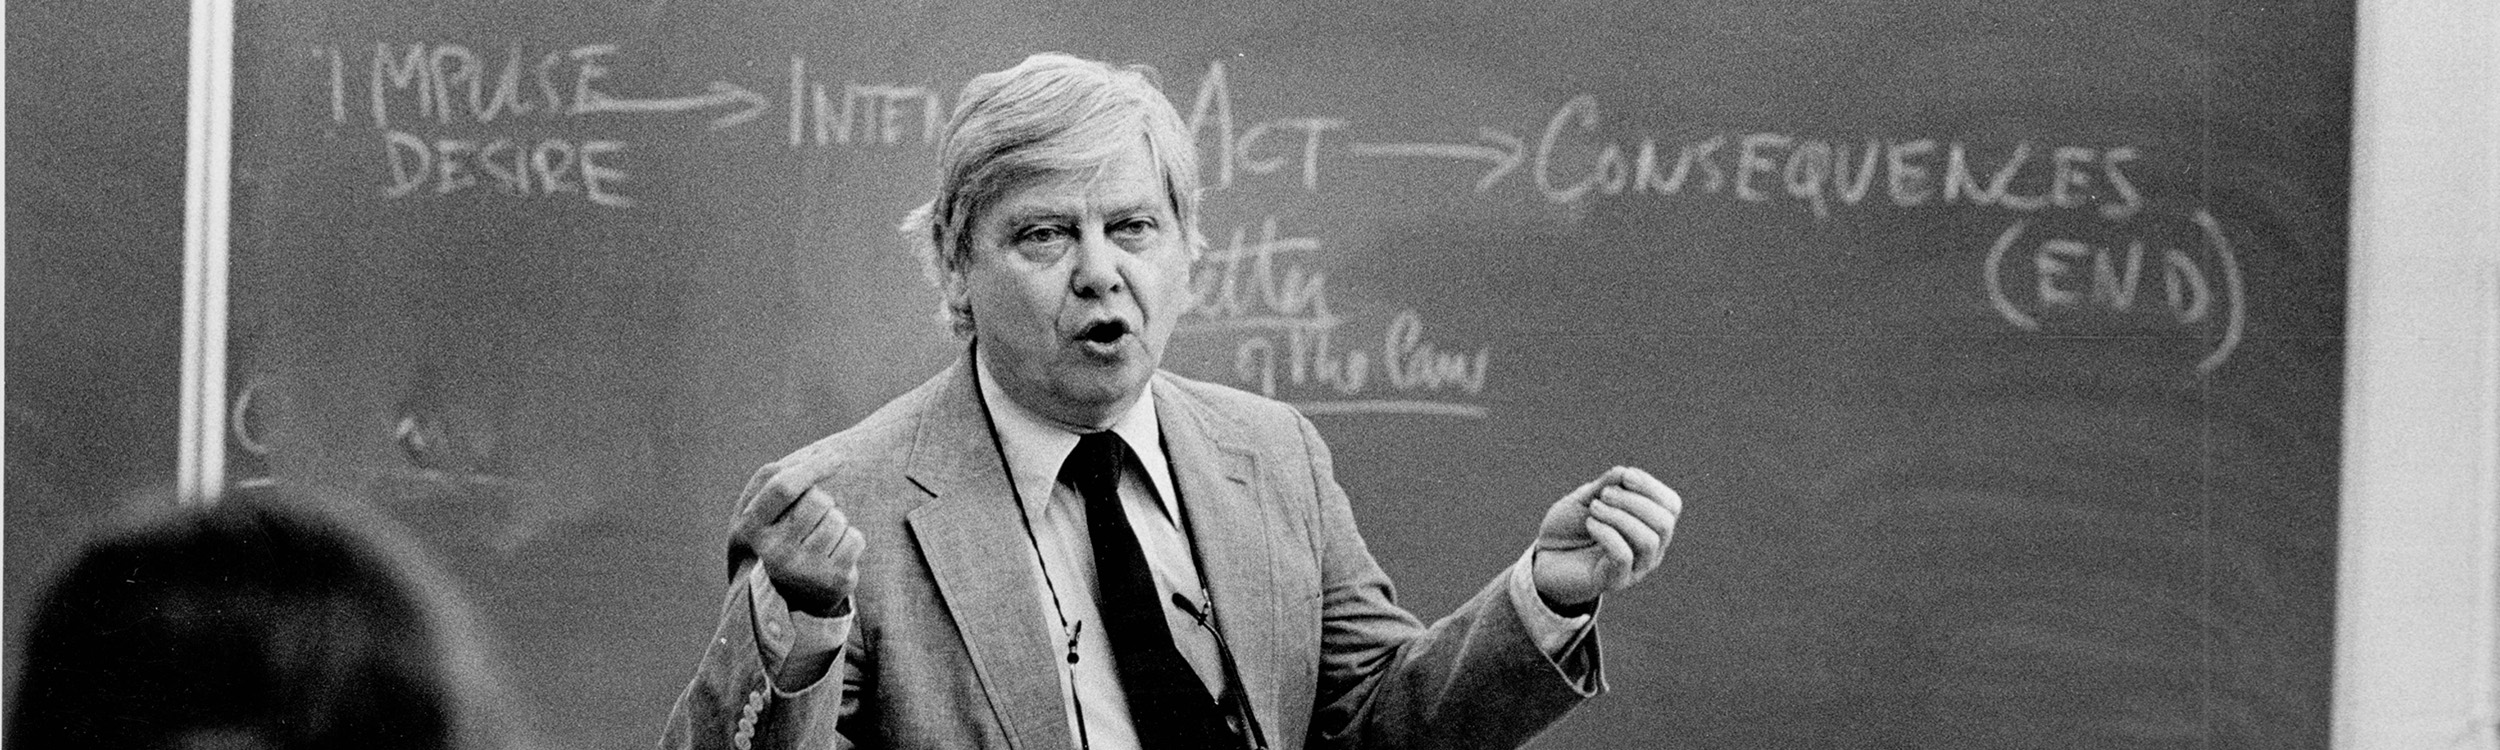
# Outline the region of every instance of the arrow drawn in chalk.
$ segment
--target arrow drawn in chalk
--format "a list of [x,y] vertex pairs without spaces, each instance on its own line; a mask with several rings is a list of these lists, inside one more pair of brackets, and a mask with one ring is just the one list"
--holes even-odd
[[1432,143],[1355,143],[1350,145],[1353,154],[1371,156],[1445,158],[1489,163],[1492,167],[1476,183],[1476,192],[1485,192],[1522,163],[1524,155],[1524,144],[1519,138],[1493,128],[1478,128],[1477,138],[1495,145]]
[[764,96],[740,86],[723,81],[714,81],[707,86],[707,93],[676,97],[644,99],[614,97],[596,90],[585,90],[575,104],[573,114],[618,113],[666,113],[695,111],[743,103],[744,108],[712,119],[708,129],[719,130],[733,127],[752,120],[761,114],[769,104]]

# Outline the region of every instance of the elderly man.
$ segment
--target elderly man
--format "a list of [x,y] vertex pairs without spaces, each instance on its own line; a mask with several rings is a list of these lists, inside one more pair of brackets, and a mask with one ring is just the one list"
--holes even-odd
[[665,747],[1157,748],[1503,747],[1521,744],[1603,687],[1592,620],[1599,595],[1637,582],[1657,565],[1682,507],[1677,494],[1640,469],[1615,468],[1555,500],[1519,561],[1451,615],[1428,627],[1393,603],[1390,583],[1368,552],[1315,427],[1287,405],[1158,370],[1167,341],[1189,303],[1188,274],[1201,244],[1196,153],[1181,118],[1142,73],[1059,55],[1040,55],[966,85],[940,149],[941,193],[904,227],[921,244],[965,352],[953,366],[849,428],[764,467],[748,485],[732,523],[731,584],[716,635],[669,721]]

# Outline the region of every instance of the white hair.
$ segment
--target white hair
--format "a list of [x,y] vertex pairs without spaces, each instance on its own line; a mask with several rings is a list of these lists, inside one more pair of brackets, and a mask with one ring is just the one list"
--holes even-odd
[[[970,231],[982,211],[1007,193],[1029,182],[1096,168],[1142,141],[1166,184],[1190,259],[1194,260],[1206,242],[1198,229],[1200,197],[1196,148],[1180,115],[1154,82],[1151,67],[1117,66],[1057,53],[1034,54],[1012,68],[975,77],[964,86],[939,147],[940,182],[936,199],[911,211],[898,229],[923,257],[928,278],[942,290],[972,263],[973,244]],[[972,312],[958,295],[944,294],[941,301],[942,312],[959,337],[972,332]]]

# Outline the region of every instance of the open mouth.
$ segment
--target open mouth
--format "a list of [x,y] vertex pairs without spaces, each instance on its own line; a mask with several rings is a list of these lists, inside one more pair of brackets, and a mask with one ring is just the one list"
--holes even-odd
[[1130,334],[1130,327],[1125,321],[1115,320],[1107,320],[1093,323],[1084,327],[1076,337],[1081,341],[1105,345],[1115,343]]

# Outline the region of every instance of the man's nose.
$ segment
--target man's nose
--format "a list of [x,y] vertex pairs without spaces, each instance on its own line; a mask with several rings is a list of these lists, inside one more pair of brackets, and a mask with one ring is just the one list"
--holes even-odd
[[1089,298],[1112,295],[1125,290],[1120,264],[1125,251],[1100,231],[1088,231],[1076,249],[1071,282],[1072,291],[1079,297]]

